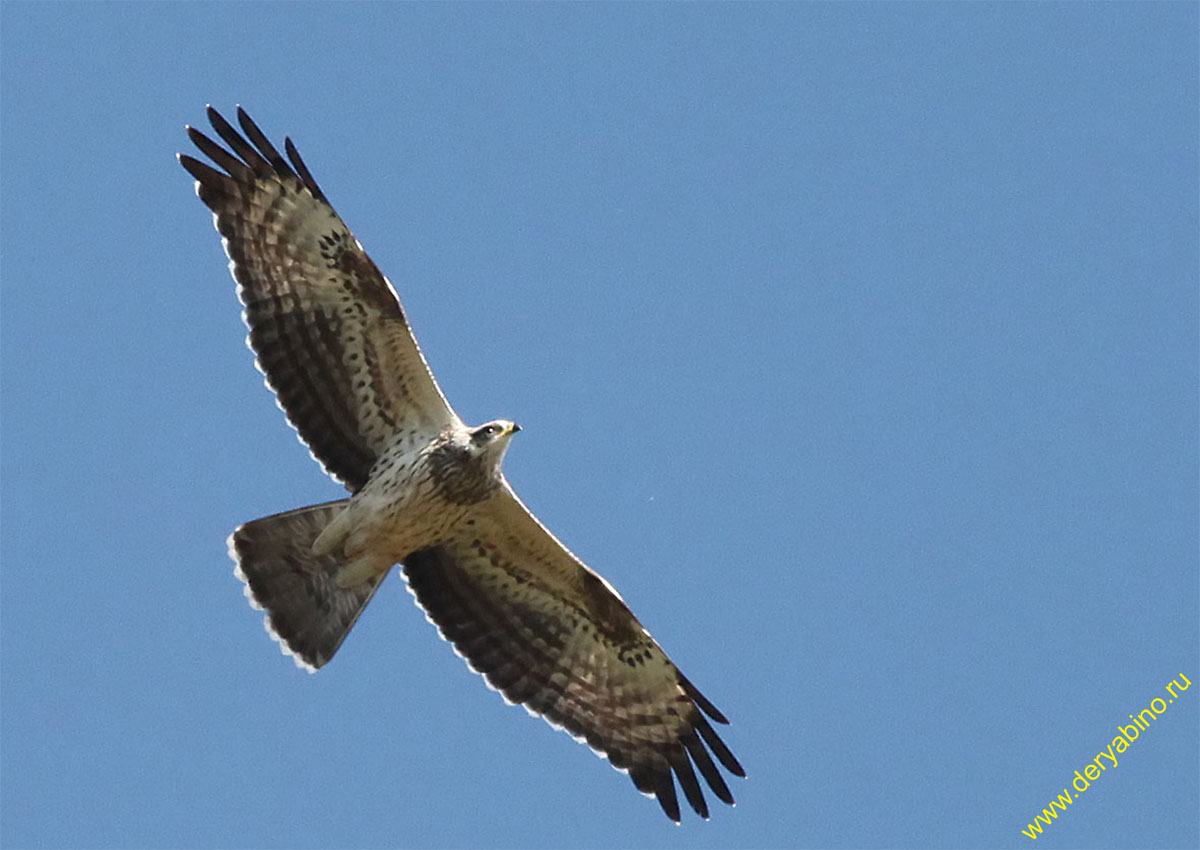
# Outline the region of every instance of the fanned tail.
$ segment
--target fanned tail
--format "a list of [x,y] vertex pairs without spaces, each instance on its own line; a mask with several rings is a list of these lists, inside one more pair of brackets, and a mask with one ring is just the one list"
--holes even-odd
[[337,554],[316,555],[312,550],[313,541],[346,506],[348,499],[298,509],[251,521],[237,528],[228,541],[230,556],[237,565],[235,573],[245,584],[245,593],[253,606],[266,612],[265,624],[273,639],[279,642],[284,653],[293,656],[296,664],[313,673],[331,659],[387,574],[382,573],[357,586],[346,588],[339,586],[335,577],[346,560]]

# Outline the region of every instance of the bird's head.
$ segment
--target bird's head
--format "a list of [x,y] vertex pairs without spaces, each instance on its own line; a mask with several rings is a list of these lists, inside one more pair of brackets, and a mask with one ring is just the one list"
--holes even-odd
[[446,499],[455,503],[470,504],[484,499],[502,483],[501,462],[513,434],[521,429],[510,420],[496,420],[474,428],[460,425],[449,430],[431,444],[427,452],[430,474]]
[[509,420],[500,419],[486,423],[471,430],[469,435],[471,451],[481,457],[487,460],[492,467],[498,469],[512,437],[517,432],[521,430],[519,425]]

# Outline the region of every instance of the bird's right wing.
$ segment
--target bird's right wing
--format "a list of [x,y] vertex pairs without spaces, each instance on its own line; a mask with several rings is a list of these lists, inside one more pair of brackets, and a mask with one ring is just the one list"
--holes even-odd
[[742,767],[708,721],[727,722],[721,713],[684,677],[607,582],[584,565],[544,528],[506,485],[502,491],[471,509],[463,536],[404,558],[404,575],[420,607],[469,664],[510,702],[519,703],[607,757],[615,768],[627,772],[640,792],[656,797],[667,816],[680,821],[676,781],[696,813],[708,817],[708,807],[695,773],[697,769],[717,797],[732,806],[734,800],[712,757],[734,775],[745,776]]
[[239,106],[238,117],[244,137],[210,106],[207,116],[228,150],[189,126],[188,137],[223,172],[187,155],[179,155],[180,164],[196,179],[196,193],[214,214],[245,309],[249,345],[257,353],[257,363],[292,425],[326,471],[354,492],[364,484],[371,466],[391,439],[404,430],[430,438],[457,419],[424,361],[395,291],[329,203],[289,139],[285,140],[286,161]]

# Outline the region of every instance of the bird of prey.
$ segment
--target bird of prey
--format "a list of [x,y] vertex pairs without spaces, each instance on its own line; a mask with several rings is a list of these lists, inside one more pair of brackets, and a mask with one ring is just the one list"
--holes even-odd
[[715,762],[739,777],[744,770],[708,721],[729,722],[672,663],[609,583],[574,556],[519,500],[500,469],[517,424],[503,419],[468,427],[450,407],[423,358],[393,287],[339,217],[288,137],[282,156],[240,106],[237,115],[241,133],[210,106],[206,115],[225,147],[190,126],[186,134],[213,166],[181,153],[178,161],[194,178],[197,195],[214,214],[249,328],[248,344],[287,418],[327,473],[346,487],[351,497],[256,519],[234,530],[228,547],[251,604],[265,611],[267,629],[299,666],[314,671],[330,660],[394,564],[400,564],[410,592],[440,633],[492,688],[596,750],[679,823],[676,781],[693,810],[706,819],[709,811],[696,771],[723,802],[735,802]]

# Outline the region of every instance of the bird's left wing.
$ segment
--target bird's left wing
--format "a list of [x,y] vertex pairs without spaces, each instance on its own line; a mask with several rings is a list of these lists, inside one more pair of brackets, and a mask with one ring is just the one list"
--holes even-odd
[[421,355],[396,293],[321,191],[290,139],[285,140],[286,160],[240,107],[237,111],[240,132],[209,106],[208,119],[228,150],[191,126],[187,130],[191,140],[220,170],[184,154],[178,161],[196,180],[196,193],[211,210],[229,256],[256,360],[292,425],[326,471],[355,492],[365,483],[371,466],[398,432],[413,432],[430,438],[456,419]]
[[607,582],[580,562],[529,512],[506,484],[501,492],[476,506],[468,521],[469,535],[411,555],[404,561],[404,575],[419,605],[461,656],[511,703],[519,703],[608,758],[614,767],[629,774],[638,790],[657,798],[665,813],[677,822],[681,819],[675,780],[698,815],[708,817],[708,809],[693,764],[719,798],[732,806],[734,800],[712,757],[737,777],[745,772],[705,717],[727,724],[722,714],[683,676]]

